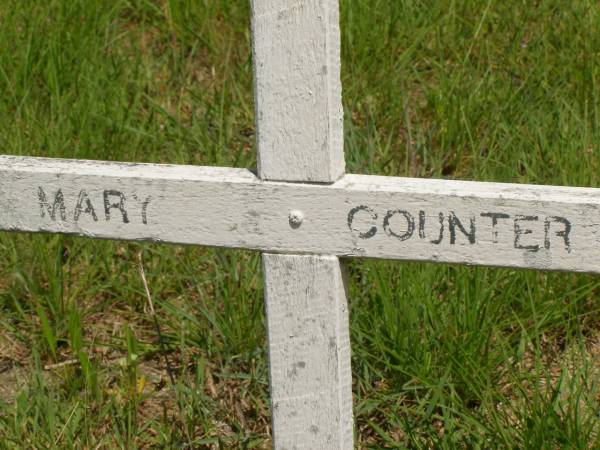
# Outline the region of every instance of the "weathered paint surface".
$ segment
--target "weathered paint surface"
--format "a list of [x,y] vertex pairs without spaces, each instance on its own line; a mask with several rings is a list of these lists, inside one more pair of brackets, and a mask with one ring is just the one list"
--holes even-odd
[[340,69],[340,40],[338,0],[252,0],[253,49],[255,78],[255,102],[259,148],[258,159],[259,175],[262,179],[309,182],[332,182],[344,174],[344,166]]
[[[258,174],[261,180],[276,180],[288,182],[317,183],[330,183],[343,176],[344,168],[340,64],[340,46],[338,0],[252,0],[252,12],[258,163]],[[339,261],[337,257],[263,254],[268,330],[271,400],[273,424],[273,447],[278,450],[305,449],[343,450],[353,448],[352,403],[347,305]],[[301,233],[305,226],[305,213],[303,209],[284,206],[275,220],[289,230]],[[258,204],[246,213],[253,223],[252,229],[266,237],[272,230],[260,230],[262,208]],[[271,194],[266,192],[256,199],[267,203]],[[301,249],[297,253],[313,253],[309,250]]]
[[[275,253],[301,253],[442,262],[588,272],[600,272],[600,189],[523,185],[348,175],[332,185],[293,184],[261,181],[249,171],[240,169],[76,161],[2,156],[0,160],[0,230],[59,232],[113,239],[138,239],[166,242],[255,249]],[[291,222],[292,211],[303,215],[300,225]]]
[[353,433],[352,402],[348,313],[344,281],[337,257],[263,254],[268,331],[274,449],[351,449]]
[[[600,189],[589,189],[344,175],[338,0],[252,0],[253,41],[258,148],[259,180],[249,171],[237,169],[57,160],[0,156],[0,230],[67,233],[98,238],[142,240],[264,250],[265,293],[268,325],[274,449],[349,449],[353,447],[351,378],[346,292],[338,255],[589,272],[600,273]],[[333,183],[329,185],[293,184],[288,182]]]

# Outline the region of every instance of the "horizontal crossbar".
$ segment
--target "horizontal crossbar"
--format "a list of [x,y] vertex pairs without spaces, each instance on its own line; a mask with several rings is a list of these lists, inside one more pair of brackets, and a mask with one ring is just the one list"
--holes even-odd
[[28,232],[64,233],[95,238],[135,240],[249,249],[279,253],[314,254],[455,263],[584,272],[600,272],[600,189],[350,175],[331,185],[304,184],[261,181],[249,170],[229,168],[125,163],[0,156],[0,230]]

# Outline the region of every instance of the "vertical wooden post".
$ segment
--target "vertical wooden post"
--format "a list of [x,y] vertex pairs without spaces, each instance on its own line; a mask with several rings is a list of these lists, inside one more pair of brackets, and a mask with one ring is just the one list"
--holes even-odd
[[310,449],[345,450],[353,448],[352,402],[348,313],[344,281],[337,257],[263,254],[263,265],[265,276],[265,294],[268,328],[273,434],[273,448],[278,449]]
[[259,151],[258,156],[259,174],[261,178],[271,180],[330,183],[343,175],[345,167],[343,148],[343,113],[341,99],[340,64],[340,40],[338,0],[252,0],[254,69],[255,73],[255,104]]
[[[267,180],[331,183],[344,174],[343,136],[343,116],[341,100],[339,6],[337,0],[252,0],[252,13],[259,176]],[[273,448],[278,449],[312,449],[345,450],[353,448],[353,429],[348,312],[344,279],[338,257],[327,256],[263,254],[269,347],[271,402],[273,430]],[[298,228],[312,219],[290,204],[289,227]]]

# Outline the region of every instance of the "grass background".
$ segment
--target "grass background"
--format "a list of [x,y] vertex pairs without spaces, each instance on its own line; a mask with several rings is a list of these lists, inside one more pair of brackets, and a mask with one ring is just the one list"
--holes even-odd
[[[99,242],[69,237],[0,233],[0,448],[269,448],[268,380],[259,254],[248,252],[117,242]],[[538,183],[598,187],[600,179],[600,3],[590,0],[341,0],[346,159],[348,171],[356,173]],[[582,275],[361,260],[349,262],[352,354],[357,448],[517,448],[544,449],[599,448],[600,279]],[[1,0],[0,13],[0,149],[7,154],[248,167],[256,165],[248,0]],[[138,266],[141,255],[163,335],[163,353],[149,310]]]

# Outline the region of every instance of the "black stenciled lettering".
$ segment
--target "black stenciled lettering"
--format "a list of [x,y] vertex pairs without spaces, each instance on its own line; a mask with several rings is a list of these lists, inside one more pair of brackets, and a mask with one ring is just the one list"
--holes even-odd
[[493,243],[498,243],[498,231],[496,228],[499,219],[509,219],[510,215],[503,213],[483,212],[485,213],[481,213],[482,218],[483,217],[488,217],[492,219],[492,225]]
[[[383,220],[383,228],[387,235],[395,237],[402,241],[410,239],[414,233],[415,225],[414,219],[411,214],[406,211],[402,210],[389,210]],[[402,215],[405,219],[407,223],[407,227],[406,231],[402,234],[398,234],[391,230],[389,222],[391,218],[397,214]]]
[[439,245],[442,241],[443,240],[444,228],[444,214],[440,212],[438,218],[440,226],[439,236],[438,239],[430,241],[433,244]]
[[425,220],[426,218],[425,211],[420,210],[419,213],[419,238],[421,239],[425,239],[426,235],[425,234]]
[[151,200],[151,197],[149,196],[143,201],[142,206],[142,223],[145,225],[147,225],[147,209],[148,205]]
[[360,232],[360,231],[352,227],[355,217],[359,212],[363,211],[369,214],[372,221],[376,221],[378,217],[377,213],[367,206],[365,205],[360,205],[350,210],[348,214],[347,223],[350,230],[358,232],[358,237],[362,239],[368,239],[373,237],[377,232],[377,227],[373,226],[368,230],[364,232]]
[[520,224],[522,222],[538,222],[538,216],[527,216],[517,215],[514,220],[514,232],[515,236],[514,243],[514,248],[531,252],[535,252],[539,251],[540,247],[539,245],[521,245],[520,240],[521,240],[521,236],[533,233],[532,229],[522,228]]
[[45,193],[42,187],[38,187],[38,199],[39,199],[41,218],[45,217],[46,211],[50,217],[54,221],[56,221],[56,213],[58,209],[60,216],[61,221],[66,221],[66,208],[64,202],[64,198],[61,188],[55,194],[53,202],[51,206],[48,201]]
[[570,238],[570,234],[572,227],[571,222],[564,217],[556,216],[551,216],[546,218],[544,227],[545,233],[544,245],[546,249],[550,249],[551,245],[549,235],[552,223],[558,223],[563,225],[564,229],[560,231],[555,232],[555,235],[563,238],[566,250],[570,253],[571,251]]
[[449,224],[450,240],[451,245],[456,243],[456,230],[457,228],[467,237],[470,244],[475,244],[476,240],[475,218],[469,218],[470,224],[469,231],[466,230],[462,223],[458,218],[455,213],[456,212],[451,212],[448,217]]
[[[82,212],[91,215],[94,221],[98,221],[97,215],[86,191],[82,189],[79,194],[74,213],[74,221],[77,222]],[[84,201],[85,203],[85,209],[83,209]]]
[[[125,207],[125,198],[124,194],[118,191],[114,190],[105,190],[103,194],[104,199],[104,203],[105,215],[107,221],[110,220],[110,210],[114,208],[119,209],[122,215],[122,219],[124,223],[129,223],[129,221]],[[110,197],[117,197],[120,199],[116,202],[111,202]]]

